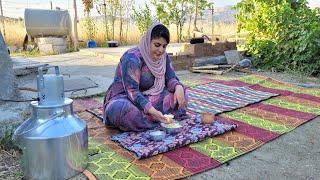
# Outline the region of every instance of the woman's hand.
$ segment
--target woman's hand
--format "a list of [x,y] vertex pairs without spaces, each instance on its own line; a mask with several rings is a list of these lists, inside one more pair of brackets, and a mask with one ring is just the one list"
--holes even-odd
[[183,89],[182,85],[178,85],[175,87],[174,98],[174,104],[178,103],[179,107],[179,108],[183,108],[185,107],[187,102],[186,101],[184,91],[184,87]]
[[148,112],[154,119],[159,121],[163,123],[171,123],[170,120],[165,117],[161,112],[157,110],[153,107],[151,107]]

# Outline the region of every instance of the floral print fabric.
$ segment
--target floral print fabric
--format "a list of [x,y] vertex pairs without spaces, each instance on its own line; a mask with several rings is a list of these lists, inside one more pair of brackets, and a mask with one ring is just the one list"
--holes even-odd
[[[148,157],[153,156],[157,154],[166,152],[192,143],[200,141],[206,138],[222,134],[235,128],[236,128],[236,124],[231,124],[221,123],[218,121],[214,121],[214,123],[209,125],[200,123],[198,123],[197,116],[193,116],[193,117],[180,121],[183,125],[183,129],[180,133],[173,135],[167,133],[165,138],[160,141],[152,141],[149,134],[152,130],[144,132],[127,132],[119,134],[113,135],[111,139],[121,144],[125,148],[135,153],[139,159]],[[161,129],[161,127],[157,127],[156,129]]]

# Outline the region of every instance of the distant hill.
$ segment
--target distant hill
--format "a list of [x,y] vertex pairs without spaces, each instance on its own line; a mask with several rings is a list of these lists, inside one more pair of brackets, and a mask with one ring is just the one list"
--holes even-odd
[[[217,6],[214,10],[214,21],[220,23],[218,22],[225,23],[232,23],[236,22],[235,15],[237,14],[238,10],[232,9],[232,6],[224,6],[226,7],[221,7],[217,8]],[[208,10],[204,11],[204,16],[203,14],[202,20],[206,20],[211,21],[212,15],[212,14],[211,10]],[[310,7],[313,8],[320,8],[320,2],[315,2],[311,4],[310,3]]]
[[[224,7],[215,8],[214,11],[214,21],[218,23],[234,23],[236,21],[235,16],[236,13],[237,15],[237,10],[232,9],[232,6],[226,6]],[[207,20],[211,21],[212,15],[212,14],[211,10],[206,10],[204,11],[203,20]]]
[[214,14],[214,19],[216,22],[233,23],[236,21],[235,16],[238,12],[238,10],[232,9],[232,6],[227,6],[220,8],[216,8],[215,15]]
[[[237,10],[232,9],[232,6],[224,6],[226,7],[215,8],[214,13],[214,18],[215,22],[229,23],[233,23],[236,21],[234,16],[237,12]],[[199,20],[206,21],[211,21],[212,15],[212,14],[211,10],[205,10],[202,17],[199,17]],[[100,15],[102,16],[97,16],[93,17],[95,21],[102,21],[104,20],[104,16]],[[193,16],[193,14],[188,15],[191,16],[189,15]],[[188,16],[187,19],[189,19]]]
[[[237,14],[238,10],[232,9],[232,6],[227,6],[223,7],[216,7],[214,10],[214,21],[217,23],[234,23],[236,22],[235,15]],[[212,11],[210,10],[205,10],[202,17],[199,17],[199,20],[204,21],[211,21],[212,17]],[[317,3],[310,4],[310,6],[311,8],[320,7],[320,2],[315,2]],[[104,18],[104,16],[97,16],[93,18],[96,20],[103,20]],[[191,16],[189,15],[193,16],[193,14],[188,15]],[[189,19],[189,17],[186,18]]]

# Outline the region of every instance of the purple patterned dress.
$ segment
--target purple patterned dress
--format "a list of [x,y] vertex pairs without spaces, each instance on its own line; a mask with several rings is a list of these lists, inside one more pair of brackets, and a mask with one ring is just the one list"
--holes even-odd
[[178,79],[173,69],[169,56],[167,55],[166,61],[165,88],[159,95],[144,95],[142,92],[152,87],[155,79],[151,72],[145,63],[138,48],[137,47],[129,50],[121,57],[120,62],[117,67],[115,76],[113,82],[106,93],[104,105],[104,124],[114,126],[124,131],[142,131],[155,128],[159,123],[146,113],[152,106],[164,114],[171,113],[175,115],[181,116],[185,115],[185,110],[179,109],[173,102],[173,95],[176,85],[181,84]]

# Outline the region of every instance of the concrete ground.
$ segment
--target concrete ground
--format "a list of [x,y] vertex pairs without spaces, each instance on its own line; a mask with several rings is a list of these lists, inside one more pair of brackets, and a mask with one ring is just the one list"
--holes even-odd
[[[320,179],[320,118],[317,118],[301,126],[289,133],[282,136],[252,152],[244,155],[233,160],[228,163],[209,171],[192,176],[188,179],[200,180],[201,179],[219,179],[223,180],[234,179],[244,179],[248,180],[265,179]],[[82,50],[79,52],[45,57],[29,58],[31,60],[60,66],[62,73],[74,76],[88,76],[95,80],[101,86],[92,90],[94,94],[104,92],[112,81],[116,66],[121,55],[126,48],[110,48],[108,49],[92,49],[94,53],[89,50]],[[187,71],[182,71],[177,73],[180,78],[188,78],[191,74]],[[280,76],[275,76],[281,79]]]
[[[98,88],[91,88],[86,91],[78,91],[72,94],[70,93],[66,93],[66,97],[75,97],[88,96],[97,94],[105,92],[109,85],[112,83],[113,77],[118,60],[106,60],[102,58],[83,54],[78,52],[75,53],[71,53],[59,55],[39,57],[33,58],[29,58],[29,60],[38,62],[42,64],[47,64],[57,66],[59,66],[61,74],[65,74],[65,78],[72,78],[87,77],[89,78],[99,85]],[[36,76],[26,76],[22,82],[20,79],[20,86],[25,87],[29,87],[36,88]],[[37,93],[28,92],[29,96],[33,97],[37,96]],[[54,69],[50,68],[48,73],[53,73]]]

